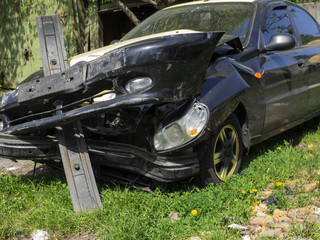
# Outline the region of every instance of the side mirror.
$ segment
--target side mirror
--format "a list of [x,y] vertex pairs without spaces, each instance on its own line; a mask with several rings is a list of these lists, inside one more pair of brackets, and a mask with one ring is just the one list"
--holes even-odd
[[291,48],[295,47],[296,43],[294,36],[293,36],[289,34],[276,34],[272,36],[271,37],[270,42],[266,44],[265,49],[266,51],[283,50],[291,49]]

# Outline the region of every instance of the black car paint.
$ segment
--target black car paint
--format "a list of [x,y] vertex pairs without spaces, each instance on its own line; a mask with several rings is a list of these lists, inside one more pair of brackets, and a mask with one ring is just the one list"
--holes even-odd
[[[20,114],[35,109],[44,111],[50,108],[54,113],[56,102],[62,102],[66,106],[73,103],[94,95],[105,89],[113,88],[120,97],[113,101],[93,105],[74,110],[71,114],[66,113],[59,116],[53,116],[41,119],[37,123],[27,122],[23,117],[24,123],[13,126],[7,125],[4,132],[12,134],[33,132],[36,128],[45,128],[57,126],[63,122],[67,123],[77,119],[83,119],[93,114],[97,114],[114,107],[127,107],[133,105],[149,103],[160,102],[175,102],[190,98],[199,94],[204,81],[204,77],[214,48],[223,34],[221,31],[211,33],[194,33],[160,37],[139,42],[113,51],[89,63],[81,62],[62,73],[22,83],[18,89],[2,97],[0,109],[0,113],[10,115],[18,110]],[[153,86],[142,93],[128,95],[125,91],[123,86],[128,80],[140,76],[150,76],[153,80]],[[33,119],[32,114],[28,118]]]
[[[193,147],[209,138],[213,131],[232,113],[236,113],[243,128],[250,131],[246,136],[245,146],[249,148],[250,142],[254,144],[296,125],[318,114],[319,108],[319,98],[310,96],[318,96],[320,81],[318,77],[320,48],[314,48],[320,44],[302,46],[297,35],[297,44],[294,48],[281,51],[266,51],[261,34],[261,26],[268,12],[276,6],[290,6],[291,3],[283,1],[257,1],[257,10],[250,40],[244,47],[235,44],[236,40],[230,44],[216,45],[223,33],[203,33],[157,38],[136,43],[109,53],[100,58],[89,63],[80,63],[72,67],[64,73],[23,83],[19,88],[1,98],[0,116],[5,125],[4,134],[27,134],[65,124],[81,118],[87,131],[95,132],[85,120],[106,112],[135,107],[145,108],[138,114],[140,120],[134,123],[143,128],[143,118],[169,103],[168,110],[161,110],[156,125],[179,117],[187,105],[195,100],[206,104],[210,111],[210,120],[206,129],[201,136],[180,149],[168,152],[157,152],[150,146],[137,148],[135,141],[122,143],[118,142],[87,140],[92,161],[97,163],[138,173],[158,181],[177,181],[196,175],[199,171],[197,156],[192,152]],[[154,81],[154,86],[141,93],[127,94],[123,87],[126,81],[136,76],[150,76]],[[77,108],[83,97],[89,98],[101,91],[101,83],[104,89],[112,87],[119,96],[112,100]],[[53,115],[57,101],[67,106],[60,115]],[[15,153],[15,158],[35,156],[21,149],[20,155]],[[48,112],[44,114],[24,115],[35,109]],[[152,133],[143,130],[149,143]],[[10,151],[0,150],[1,155],[10,156]],[[263,78],[257,78],[254,73],[260,73]],[[14,145],[2,147],[10,150]],[[50,142],[48,148],[55,144]],[[152,116],[146,120],[153,120]],[[175,108],[181,109],[175,112]],[[27,140],[32,143],[32,139]]]

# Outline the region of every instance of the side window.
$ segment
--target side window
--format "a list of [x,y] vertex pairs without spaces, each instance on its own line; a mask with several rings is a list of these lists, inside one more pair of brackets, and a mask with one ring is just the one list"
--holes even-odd
[[293,35],[293,28],[287,13],[286,9],[282,8],[276,8],[271,11],[267,17],[265,24],[262,28],[262,32],[264,37],[265,44],[269,42],[271,37],[272,36],[276,34],[288,33]]
[[291,6],[289,11],[292,16],[296,26],[301,39],[302,44],[304,45],[308,44],[319,43],[320,41],[320,34],[318,26],[314,19],[304,10],[294,6]]

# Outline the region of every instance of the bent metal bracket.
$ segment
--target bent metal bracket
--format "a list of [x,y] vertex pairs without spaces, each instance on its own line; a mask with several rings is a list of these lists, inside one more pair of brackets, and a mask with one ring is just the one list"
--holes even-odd
[[[67,181],[73,205],[75,212],[88,211],[92,211],[98,209],[102,209],[102,205],[92,168],[80,120],[76,120],[75,122],[62,126],[57,127],[58,135],[58,143],[61,156]],[[41,52],[44,75],[47,76],[65,71],[69,66],[65,48],[59,14],[55,15],[39,16],[36,19]],[[64,104],[61,100],[55,103],[56,109],[56,114],[61,114],[63,113],[62,109]]]

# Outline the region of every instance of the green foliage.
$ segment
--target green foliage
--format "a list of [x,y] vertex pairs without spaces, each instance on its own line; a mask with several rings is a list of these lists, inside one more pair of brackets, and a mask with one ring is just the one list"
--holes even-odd
[[67,0],[21,0],[20,3],[20,9],[21,13],[28,14],[30,14],[30,12],[34,12],[35,13],[43,10],[47,8],[52,8],[58,6],[63,6],[69,9],[71,9],[71,1]]
[[313,222],[305,222],[302,224],[295,224],[290,227],[290,232],[296,236],[298,236],[302,237],[301,239],[305,237],[311,239],[320,239],[320,226]]

